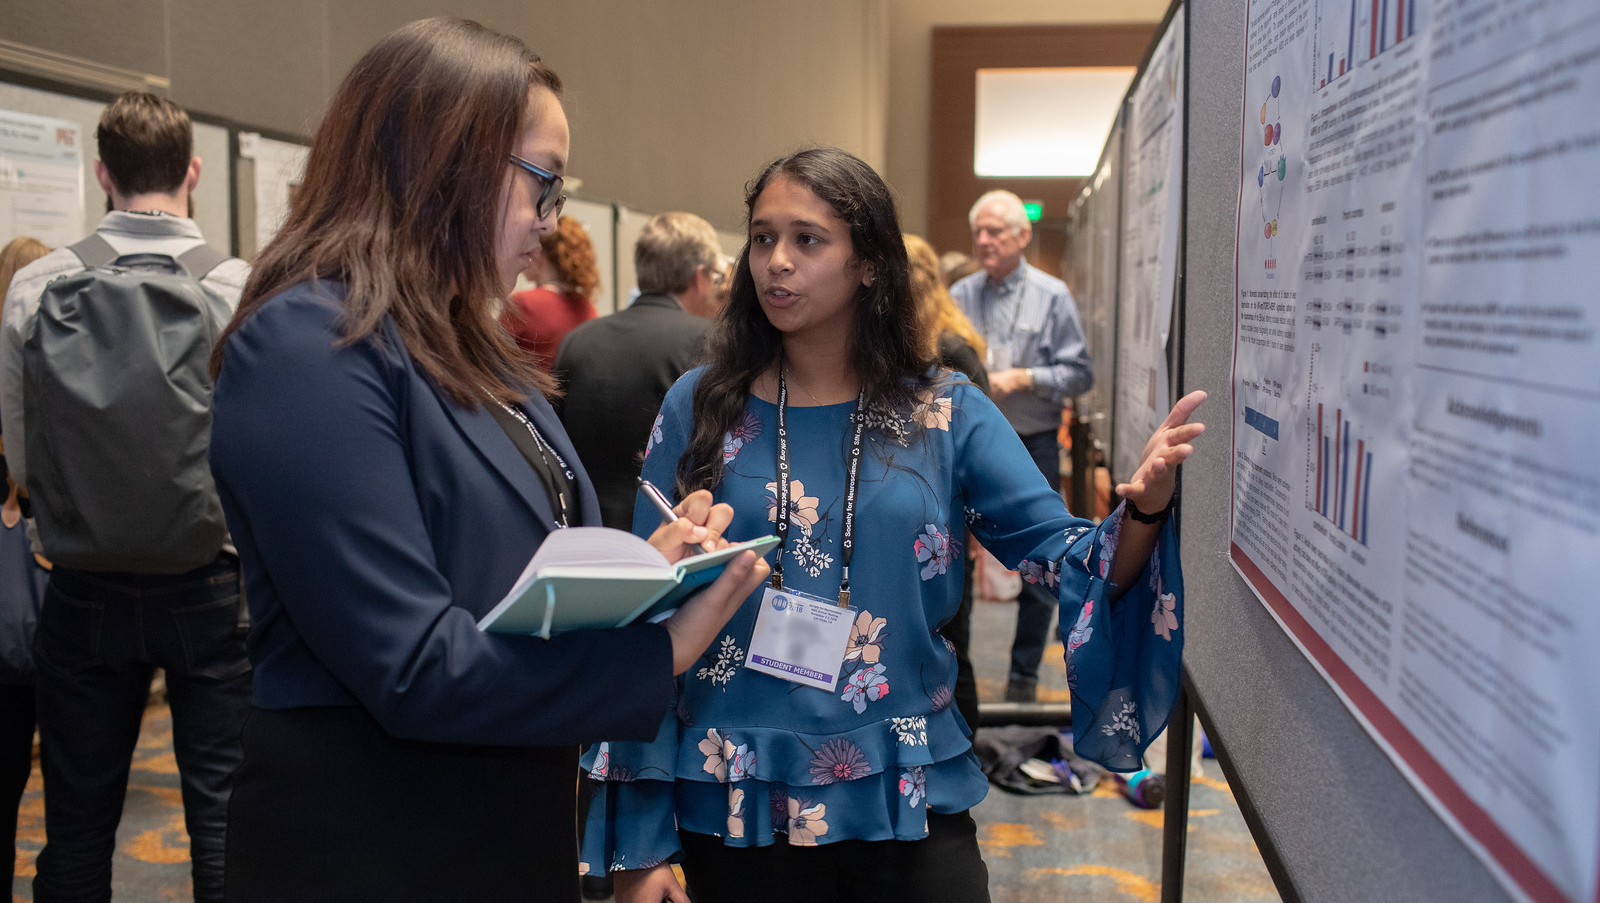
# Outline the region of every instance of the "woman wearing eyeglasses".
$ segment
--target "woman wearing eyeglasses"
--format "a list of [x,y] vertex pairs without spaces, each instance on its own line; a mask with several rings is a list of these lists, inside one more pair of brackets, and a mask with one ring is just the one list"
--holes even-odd
[[[481,633],[475,623],[507,592],[540,542],[557,528],[600,522],[595,493],[543,394],[551,385],[495,321],[500,301],[555,223],[569,143],[558,77],[519,41],[461,19],[414,22],[383,39],[361,59],[340,86],[319,129],[289,221],[259,258],[241,304],[216,350],[212,467],[249,588],[255,707],[243,735],[244,757],[230,808],[226,894],[234,901],[578,898],[574,771],[578,744],[605,736],[651,737],[672,694],[672,676],[686,669],[767,569],[748,552],[666,624],[561,634],[550,640]],[[670,560],[692,541],[719,547],[732,511],[699,492],[679,505],[680,520],[650,538]]]

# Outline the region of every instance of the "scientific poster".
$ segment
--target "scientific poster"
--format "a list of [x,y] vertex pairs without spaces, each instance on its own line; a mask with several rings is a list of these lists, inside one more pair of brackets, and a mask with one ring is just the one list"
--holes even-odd
[[269,243],[286,219],[291,202],[303,179],[309,149],[304,146],[263,137],[256,133],[240,133],[240,157],[254,159],[255,233],[255,248],[258,252]]
[[1583,0],[1251,0],[1245,45],[1233,399],[1232,558],[1239,572],[1436,811],[1521,900],[1596,901],[1600,820],[1600,694],[1595,693],[1600,620],[1600,475],[1591,464],[1600,410],[1600,8]]
[[0,109],[0,245],[22,235],[32,237],[53,248],[69,245],[83,237],[85,213],[82,137],[80,127],[74,122]]
[[1116,398],[1112,472],[1113,480],[1128,480],[1135,472],[1148,437],[1159,427],[1170,409],[1168,370],[1166,356],[1178,266],[1184,131],[1184,7],[1179,6],[1131,93],[1124,150],[1122,260],[1117,317]]

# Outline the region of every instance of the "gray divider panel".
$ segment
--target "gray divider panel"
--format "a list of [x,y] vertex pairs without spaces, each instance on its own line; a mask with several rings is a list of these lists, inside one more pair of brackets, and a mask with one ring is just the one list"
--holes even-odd
[[1510,899],[1482,864],[1430,810],[1231,567],[1228,558],[1230,481],[1229,398],[1234,327],[1234,242],[1240,178],[1240,125],[1245,20],[1249,4],[1236,0],[1190,0],[1186,288],[1184,390],[1204,389],[1212,396],[1200,413],[1212,428],[1200,453],[1184,466],[1182,528],[1187,599],[1186,665],[1198,706],[1226,756],[1233,787],[1247,813],[1254,812],[1262,852],[1288,882],[1284,897],[1309,901],[1423,901],[1491,903]]

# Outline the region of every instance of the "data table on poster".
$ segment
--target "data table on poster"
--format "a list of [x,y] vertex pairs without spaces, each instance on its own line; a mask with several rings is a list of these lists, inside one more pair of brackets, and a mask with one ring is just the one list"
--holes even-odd
[[1573,903],[1600,900],[1600,702],[1594,693],[1600,613],[1591,603],[1600,575],[1600,479],[1589,462],[1600,415],[1600,65],[1600,8],[1580,0],[1251,0],[1246,34],[1236,267],[1232,560],[1254,591],[1435,810],[1518,898]]

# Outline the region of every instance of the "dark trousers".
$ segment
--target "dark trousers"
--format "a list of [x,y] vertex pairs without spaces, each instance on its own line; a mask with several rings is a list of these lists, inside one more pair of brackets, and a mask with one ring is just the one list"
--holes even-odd
[[883,903],[902,900],[923,903],[988,903],[987,870],[976,842],[976,825],[968,812],[946,815],[929,812],[928,837],[918,841],[875,841],[847,840],[811,847],[793,847],[781,839],[767,847],[737,848],[725,846],[721,838],[680,831],[687,890],[695,903],[744,903],[753,899],[768,903]]
[[34,645],[47,841],[38,857],[34,891],[35,901],[108,901],[111,897],[111,864],[132,760],[155,667],[165,669],[176,762],[179,768],[196,901],[221,901],[228,799],[242,755],[241,730],[249,706],[251,673],[244,642],[248,627],[237,558],[227,553],[211,564],[178,576],[79,571],[56,567],[48,584]]
[[35,726],[35,687],[30,684],[0,684],[0,807],[4,807],[4,817],[0,818],[5,834],[0,839],[4,844],[0,851],[10,851],[14,884],[16,827],[18,808],[32,770],[32,751]]
[[251,711],[244,733],[245,759],[230,808],[227,898],[234,903],[496,903],[507,901],[578,903],[580,896],[575,821],[578,778],[577,747],[543,748],[473,746],[401,740],[388,735],[363,708],[348,706]]
[[[1018,615],[1011,655],[1009,679],[1015,681],[1036,682],[1050,633],[1051,623],[1058,606],[1056,595],[1046,587],[1024,581],[1018,597]],[[1024,435],[1020,437],[1035,463],[1051,488],[1060,494],[1059,454],[1060,450],[1056,430]]]

